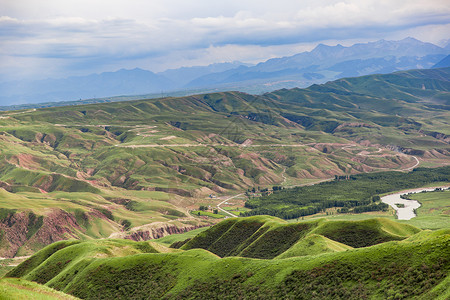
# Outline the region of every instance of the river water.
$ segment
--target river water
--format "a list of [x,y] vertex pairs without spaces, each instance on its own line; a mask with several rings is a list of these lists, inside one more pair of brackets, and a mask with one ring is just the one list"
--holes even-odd
[[[414,212],[414,210],[420,207],[420,203],[415,200],[408,200],[400,198],[400,195],[411,193],[418,193],[424,191],[434,191],[436,188],[421,188],[417,189],[406,190],[393,194],[388,195],[383,197],[381,197],[381,201],[391,206],[395,210],[397,211],[397,216],[399,220],[409,220],[417,215]],[[399,208],[396,204],[403,204],[404,206],[403,208]],[[444,189],[448,187],[440,187]]]

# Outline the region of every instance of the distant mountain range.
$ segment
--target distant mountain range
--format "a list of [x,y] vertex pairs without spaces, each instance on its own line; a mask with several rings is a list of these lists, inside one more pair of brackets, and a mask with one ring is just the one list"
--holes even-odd
[[226,90],[237,90],[245,92],[260,93],[283,88],[302,87],[346,77],[392,72],[401,70],[431,68],[435,66],[450,53],[449,45],[443,48],[430,43],[425,43],[413,38],[407,38],[399,41],[390,41],[382,40],[375,42],[361,43],[346,47],[341,45],[329,46],[321,44],[309,52],[304,52],[291,56],[271,59],[256,65],[251,65],[238,62],[214,64],[207,66],[186,67],[155,73],[137,68],[132,70],[123,69],[113,72],[61,79],[48,79],[36,81],[20,81],[0,83],[0,105],[12,105],[58,101],[65,101],[116,96],[171,92],[185,90],[203,90],[207,89]]
[[271,59],[252,67],[241,67],[223,72],[207,75],[196,79],[190,82],[187,87],[227,86],[249,92],[267,91],[279,88],[300,87],[305,87],[315,83],[320,83],[345,77],[367,75],[379,73],[390,73],[396,71],[412,69],[430,68],[446,56],[450,50],[439,47],[430,43],[424,43],[412,38],[407,38],[400,41],[387,41],[383,40],[346,47],[341,45],[331,46],[320,44],[310,52],[305,52],[287,57]]

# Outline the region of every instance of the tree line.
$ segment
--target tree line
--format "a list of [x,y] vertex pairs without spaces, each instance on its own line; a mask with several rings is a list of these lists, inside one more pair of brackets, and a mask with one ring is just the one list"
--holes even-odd
[[314,185],[275,190],[271,195],[266,195],[259,197],[252,197],[244,205],[252,210],[242,214],[245,216],[258,215],[270,215],[286,219],[291,219],[322,212],[329,208],[337,207],[341,213],[358,213],[370,211],[380,211],[387,210],[388,206],[380,202],[380,194],[406,189],[420,187],[433,182],[450,182],[450,166],[436,168],[418,168],[408,173],[393,171],[370,173],[347,176],[336,176],[335,180]]

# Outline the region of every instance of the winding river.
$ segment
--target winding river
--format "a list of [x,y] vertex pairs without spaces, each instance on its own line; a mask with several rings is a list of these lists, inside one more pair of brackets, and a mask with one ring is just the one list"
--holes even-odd
[[[416,216],[414,210],[420,207],[420,203],[415,200],[408,200],[400,198],[400,195],[411,193],[418,193],[424,191],[433,191],[437,188],[435,187],[431,188],[422,188],[416,189],[406,190],[393,194],[388,195],[381,198],[381,201],[391,206],[395,210],[397,211],[397,216],[399,220],[409,220]],[[399,207],[395,204],[403,204],[405,207]],[[439,187],[445,189],[449,187]]]

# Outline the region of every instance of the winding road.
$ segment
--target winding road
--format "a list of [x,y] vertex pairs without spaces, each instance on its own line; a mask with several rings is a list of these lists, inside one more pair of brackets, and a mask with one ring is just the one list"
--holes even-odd
[[408,168],[402,169],[406,171],[407,170],[411,170],[418,166],[420,163],[420,162],[416,156],[411,156],[416,160],[416,164],[413,166]]

